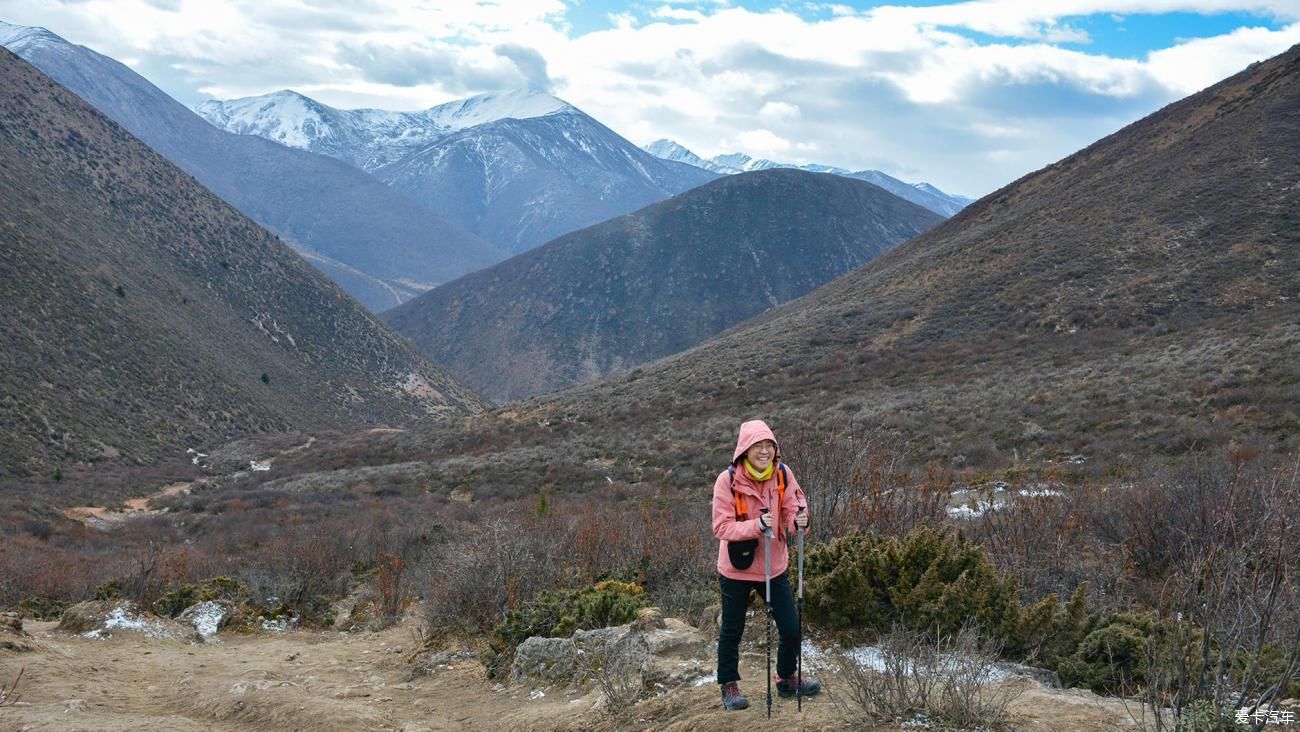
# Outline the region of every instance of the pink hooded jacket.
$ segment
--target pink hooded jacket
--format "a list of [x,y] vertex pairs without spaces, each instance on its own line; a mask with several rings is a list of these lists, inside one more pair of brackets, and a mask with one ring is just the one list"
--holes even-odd
[[[758,519],[761,508],[767,508],[773,513],[775,537],[771,544],[771,576],[775,577],[786,571],[789,563],[787,540],[795,531],[794,518],[800,506],[807,507],[807,500],[792,471],[786,466],[787,479],[784,504],[778,506],[777,474],[760,483],[752,479],[741,463],[741,458],[750,447],[763,440],[770,440],[777,444],[776,459],[780,458],[780,448],[772,431],[762,420],[755,420],[742,423],[733,459],[735,492],[745,496],[746,514],[737,519],[731,474],[726,469],[718,475],[713,488],[712,513],[713,534],[720,540],[717,567],[719,573],[731,579],[764,581],[763,541]],[[747,570],[733,568],[728,555],[727,544],[732,541],[742,541],[756,538],[760,540],[754,563]]]

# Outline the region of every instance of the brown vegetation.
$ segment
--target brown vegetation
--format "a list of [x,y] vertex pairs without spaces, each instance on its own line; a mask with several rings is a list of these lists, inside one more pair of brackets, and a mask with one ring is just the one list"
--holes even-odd
[[371,423],[412,423],[438,415],[463,415],[482,409],[483,401],[374,319],[291,250],[80,99],[4,49],[0,51],[0,223],[5,233],[0,263],[7,275],[0,299],[5,318],[0,347],[0,479],[23,478],[63,482],[91,463],[151,464],[181,458],[189,448],[251,434],[286,432],[298,427],[359,429]]

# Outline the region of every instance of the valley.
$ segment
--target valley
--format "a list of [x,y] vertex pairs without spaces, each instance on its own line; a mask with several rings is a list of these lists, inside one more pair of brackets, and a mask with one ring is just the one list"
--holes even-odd
[[[642,149],[539,84],[400,112],[339,108],[290,91],[198,104],[199,117],[128,66],[38,28],[0,23],[0,62],[0,530],[0,727],[18,729],[984,729],[1234,729],[1242,709],[1300,710],[1300,368],[1300,46],[1244,67],[974,201],[869,169],[791,162],[798,146],[703,157],[665,138]],[[769,723],[760,708],[769,647],[762,601],[750,602],[740,661],[749,711],[722,710],[716,672],[721,556],[708,504],[742,422],[758,418],[773,426],[777,453],[810,503],[802,654],[827,691],[802,703],[778,699]],[[489,55],[543,77],[529,50],[505,45]],[[758,120],[800,119],[793,105],[770,103],[753,112]],[[724,141],[731,149],[772,139],[748,133]]]

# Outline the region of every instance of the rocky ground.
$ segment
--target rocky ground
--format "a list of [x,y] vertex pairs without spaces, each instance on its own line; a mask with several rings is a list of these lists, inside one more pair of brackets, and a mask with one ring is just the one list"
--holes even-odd
[[[658,634],[662,685],[652,684],[654,694],[620,716],[608,713],[598,683],[580,685],[535,675],[499,682],[485,678],[484,668],[472,652],[414,653],[418,635],[415,620],[381,632],[290,631],[216,634],[203,641],[169,621],[133,628],[118,621],[91,631],[62,631],[55,622],[26,622],[22,631],[8,630],[8,643],[0,647],[0,683],[7,685],[22,670],[15,696],[0,705],[0,730],[375,730],[608,730],[901,729],[896,723],[871,724],[846,718],[842,704],[847,695],[828,666],[819,671],[829,691],[806,701],[800,714],[794,700],[775,699],[770,722],[763,707],[763,646],[749,642],[742,656],[742,671],[753,706],[741,712],[721,711],[707,636],[673,620]],[[1054,690],[1026,677],[1012,676],[1001,682],[1019,693],[1011,707],[1012,725],[1019,730],[1110,730],[1136,727],[1123,703],[1077,690]]]

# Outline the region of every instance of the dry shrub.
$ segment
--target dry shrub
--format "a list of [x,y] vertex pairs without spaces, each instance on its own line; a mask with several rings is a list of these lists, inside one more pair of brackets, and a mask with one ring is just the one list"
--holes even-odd
[[18,671],[14,679],[6,686],[0,683],[0,707],[15,706],[21,696],[17,692],[18,685],[25,671],[25,666]]
[[426,632],[432,635],[454,628],[476,633],[488,630],[507,612],[540,589],[561,586],[562,575],[554,555],[558,549],[548,538],[526,530],[522,522],[503,517],[486,520],[481,526],[467,527],[436,554],[426,570],[429,575],[426,599]]
[[54,546],[33,537],[20,535],[12,538],[6,537],[6,549],[0,552],[0,607],[16,607],[25,601],[33,602],[50,601],[67,603],[83,600],[91,595],[95,587],[109,577],[108,570],[104,565],[113,561],[109,556],[100,557],[75,549]]
[[1038,597],[1053,593],[1066,597],[1085,581],[1091,588],[1092,602],[1108,606],[1122,604],[1131,568],[1125,566],[1126,557],[1122,546],[1102,539],[1104,523],[1113,519],[1114,493],[1103,485],[1090,482],[1069,486],[1058,480],[1050,473],[1042,479],[1015,483],[1009,486],[1013,500],[1009,505],[985,512],[979,519],[964,523],[964,532],[982,546],[1000,571],[1016,575],[1027,594]]
[[1300,459],[1280,464],[1250,466],[1230,455],[1226,464],[1196,471],[1176,486],[1182,489],[1174,496],[1185,503],[1172,512],[1179,540],[1159,543],[1169,547],[1167,580],[1162,583],[1158,606],[1165,615],[1177,619],[1174,636],[1164,643],[1147,645],[1145,662],[1149,684],[1143,691],[1144,721],[1154,729],[1232,728],[1236,709],[1256,710],[1300,691],[1300,544],[1294,540],[1300,525]]
[[[633,633],[624,637],[624,642],[584,648],[577,656],[578,669],[583,676],[594,681],[600,688],[603,698],[602,712],[610,717],[621,719],[627,717],[645,694],[644,670],[646,661],[650,654],[646,641],[640,633]],[[635,648],[627,648],[624,644],[633,644]]]
[[841,428],[829,427],[795,430],[782,442],[783,450],[808,498],[819,538],[830,539],[857,532],[869,532],[900,537],[920,525],[933,525],[944,520],[946,503],[952,491],[951,476],[933,466],[921,472],[911,467],[900,445],[881,429],[869,430],[851,422]]
[[996,663],[999,653],[997,648],[981,640],[973,626],[966,625],[954,635],[935,638],[897,626],[878,640],[879,669],[868,668],[859,660],[847,654],[839,654],[837,661],[846,694],[834,694],[835,703],[848,722],[856,726],[865,722],[902,721],[923,718],[943,728],[968,729],[1004,729],[1007,725],[1007,709],[1019,692],[1010,686],[999,684]]
[[494,627],[504,615],[540,591],[585,587],[607,578],[641,584],[652,601],[669,612],[693,615],[717,598],[712,566],[717,546],[709,531],[706,505],[660,507],[641,501],[626,501],[614,504],[597,497],[577,497],[565,499],[547,499],[545,511],[537,510],[541,502],[523,503],[475,525],[466,525],[430,558],[425,567],[428,632],[435,634],[455,625],[476,632]]
[[379,598],[380,623],[386,627],[397,621],[401,610],[403,599],[400,588],[402,575],[405,564],[402,558],[393,552],[383,552],[378,555],[377,591]]

